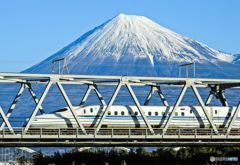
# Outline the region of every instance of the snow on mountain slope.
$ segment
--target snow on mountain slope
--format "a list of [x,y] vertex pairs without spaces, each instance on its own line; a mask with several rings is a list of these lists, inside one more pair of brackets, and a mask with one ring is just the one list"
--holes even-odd
[[[50,73],[52,65],[52,60],[54,60],[65,57],[67,60],[67,64],[71,74],[99,74],[126,75],[171,76],[176,76],[178,70],[176,66],[181,63],[195,62],[204,67],[212,66],[222,68],[225,66],[232,66],[232,64],[239,56],[224,53],[209,47],[194,40],[171,31],[161,26],[147,18],[142,16],[120,14],[115,17],[110,19],[103,24],[86,33],[72,43],[43,61],[22,72],[41,73]],[[209,76],[213,73],[204,73],[205,76]]]

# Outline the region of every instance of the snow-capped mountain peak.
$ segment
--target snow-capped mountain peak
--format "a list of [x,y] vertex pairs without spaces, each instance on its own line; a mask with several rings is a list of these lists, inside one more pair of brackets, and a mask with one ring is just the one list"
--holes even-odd
[[[115,17],[110,19],[101,25],[86,33],[72,43],[55,54],[51,56],[42,62],[26,70],[26,72],[45,72],[49,73],[51,70],[51,61],[61,58],[66,57],[69,69],[71,73],[86,74],[124,74],[139,75],[140,73],[144,75],[160,75],[159,69],[159,65],[166,64],[170,65],[179,63],[196,62],[200,64],[211,64],[218,65],[219,62],[233,63],[238,57],[233,55],[221,52],[182,35],[176,33],[163,27],[149,19],[143,16],[129,15],[125,15],[121,13]],[[165,74],[172,74],[171,71]]]

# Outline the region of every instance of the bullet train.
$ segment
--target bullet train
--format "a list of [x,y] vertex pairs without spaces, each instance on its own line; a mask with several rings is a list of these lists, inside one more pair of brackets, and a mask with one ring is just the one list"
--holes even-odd
[[[105,120],[103,122],[102,127],[107,128],[146,128],[146,125],[137,107],[135,106],[131,106],[113,105],[107,113]],[[175,112],[173,117],[168,128],[209,128],[210,124],[207,119],[201,107],[202,106],[179,106]],[[77,128],[78,126],[69,108],[70,107],[65,107],[49,114],[41,115],[35,117],[30,126],[30,127],[35,128]],[[97,126],[104,112],[105,112],[106,106],[96,105],[91,105],[89,106],[75,106],[73,107],[80,121],[85,128],[93,128]],[[164,126],[171,112],[172,112],[173,106],[141,106],[150,124],[154,128],[160,128]],[[212,119],[217,128],[222,128],[227,127],[237,107],[210,106],[206,106],[208,113]],[[238,114],[232,128],[240,128],[240,115]],[[27,123],[28,119],[23,123],[23,127],[25,127]]]

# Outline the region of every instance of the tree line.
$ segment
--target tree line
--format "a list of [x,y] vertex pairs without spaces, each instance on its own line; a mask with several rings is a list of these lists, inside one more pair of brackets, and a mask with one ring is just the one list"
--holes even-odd
[[86,149],[80,152],[78,148],[72,149],[68,152],[59,153],[58,151],[51,156],[43,155],[41,150],[36,153],[33,160],[35,165],[97,165],[130,165],[141,165],[178,164],[189,164],[193,165],[212,164],[239,164],[239,160],[237,162],[233,161],[211,162],[210,159],[211,156],[218,157],[236,157],[239,159],[240,153],[240,147],[182,147],[178,150],[176,150],[172,147],[167,148],[159,147],[155,150],[150,152],[139,146],[136,150],[130,149],[130,153],[123,150],[115,150],[113,147],[109,152],[103,149],[99,149],[95,151],[92,149]]

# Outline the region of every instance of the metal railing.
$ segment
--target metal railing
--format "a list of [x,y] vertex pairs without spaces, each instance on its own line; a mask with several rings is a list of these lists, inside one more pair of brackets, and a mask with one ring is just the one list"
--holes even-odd
[[0,131],[0,135],[2,139],[3,138],[11,135],[12,137],[16,136],[17,137],[22,137],[30,135],[34,138],[34,135],[41,136],[39,137],[47,136],[49,137],[54,136],[54,138],[64,136],[73,136],[71,135],[78,137],[90,135],[97,136],[129,136],[127,137],[134,136],[152,136],[150,137],[159,136],[176,136],[180,137],[183,136],[185,137],[190,136],[188,137],[196,136],[194,137],[202,136],[200,137],[207,136],[227,136],[225,137],[232,136],[240,136],[240,129],[232,130],[227,135],[227,129],[218,129],[219,135],[216,134],[212,128],[208,129],[195,129],[191,128],[183,129],[182,128],[176,129],[168,129],[168,130],[164,132],[163,129],[165,128],[158,128],[154,129],[155,135],[152,135],[151,130],[147,128],[125,128],[127,129],[119,128],[106,128],[100,129],[96,134],[95,132],[95,128],[89,128],[84,130],[86,130],[86,134],[85,134],[78,128],[59,128],[55,129],[41,128],[31,128],[26,132],[24,131],[24,127],[12,127],[14,131],[14,135],[8,128],[4,128]]

